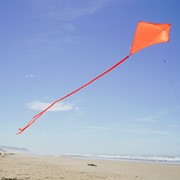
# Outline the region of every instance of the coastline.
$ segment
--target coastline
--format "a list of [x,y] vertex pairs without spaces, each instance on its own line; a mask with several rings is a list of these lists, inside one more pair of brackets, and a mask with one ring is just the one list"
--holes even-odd
[[97,180],[101,179],[114,180],[168,180],[180,180],[180,165],[171,164],[151,163],[123,161],[106,160],[96,159],[76,158],[65,156],[60,156],[56,157],[50,156],[26,155],[18,154],[16,155],[8,155],[4,157],[0,156],[0,180],[29,180],[41,180],[46,179],[57,180],[61,179],[66,180]]
[[136,162],[153,163],[172,164],[175,164],[180,165],[180,156],[164,156],[146,155],[127,155],[109,154],[110,155],[102,154],[68,154],[64,155],[51,155],[56,157],[60,156],[71,157],[75,158],[90,159],[107,160],[119,161],[132,162]]

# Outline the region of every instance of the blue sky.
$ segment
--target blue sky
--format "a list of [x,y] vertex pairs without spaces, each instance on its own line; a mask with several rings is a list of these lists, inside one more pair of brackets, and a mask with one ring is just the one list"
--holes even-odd
[[[28,1],[20,0],[8,1],[0,1],[0,21],[1,25],[0,36],[1,41],[0,46],[0,80],[1,84],[0,103],[0,145],[10,146],[25,147],[33,152],[42,153],[93,153],[116,154],[131,154],[180,155],[180,76],[179,45],[180,39],[179,0],[136,0],[47,0],[34,0]],[[123,58],[128,55],[138,21],[143,21],[159,23],[172,23],[170,42],[151,46],[135,54],[116,69],[81,91],[65,100],[46,113],[21,135],[17,136],[18,128],[23,127],[30,121],[33,116],[50,103],[58,99],[82,85],[101,73]],[[167,63],[163,63],[165,58]]]

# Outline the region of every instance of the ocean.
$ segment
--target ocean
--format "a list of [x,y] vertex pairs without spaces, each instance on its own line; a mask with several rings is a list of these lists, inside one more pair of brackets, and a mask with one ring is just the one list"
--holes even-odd
[[68,156],[77,158],[94,159],[111,160],[129,161],[141,162],[158,163],[175,164],[179,164],[180,166],[180,156],[164,156],[146,155],[115,155],[95,154],[67,154],[62,156]]

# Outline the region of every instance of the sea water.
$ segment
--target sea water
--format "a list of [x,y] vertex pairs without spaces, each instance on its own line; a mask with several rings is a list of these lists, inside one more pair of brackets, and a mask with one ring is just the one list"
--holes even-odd
[[63,156],[69,156],[78,158],[95,159],[112,160],[130,161],[143,162],[161,163],[174,164],[179,164],[180,166],[180,156],[164,156],[146,155],[116,155],[108,154],[110,155],[100,154],[67,154]]

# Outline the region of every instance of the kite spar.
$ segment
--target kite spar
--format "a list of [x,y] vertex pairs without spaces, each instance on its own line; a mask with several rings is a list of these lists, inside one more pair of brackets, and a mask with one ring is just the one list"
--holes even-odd
[[42,111],[34,116],[32,120],[23,128],[19,128],[19,133],[18,131],[17,135],[20,134],[30,126],[41,116],[49,109],[57,103],[63,100],[79,91],[92,83],[103,76],[111,71],[122,63],[130,57],[130,56],[144,48],[158,43],[169,42],[170,35],[169,34],[171,24],[167,24],[151,23],[139,21],[138,23],[132,44],[132,46],[129,55],[128,55],[104,72],[91,80],[77,89],[73,91],[61,98],[57,100],[51,104],[46,108]]

